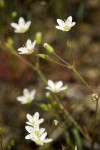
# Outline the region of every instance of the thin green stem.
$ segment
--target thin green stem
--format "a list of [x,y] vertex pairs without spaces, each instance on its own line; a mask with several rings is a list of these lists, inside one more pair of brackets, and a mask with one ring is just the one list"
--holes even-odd
[[91,87],[84,79],[74,67],[72,69],[73,71],[79,78],[88,88],[91,92],[92,93],[94,93],[93,89]]
[[91,92],[91,93],[95,93],[93,89],[91,87],[84,79],[75,68],[75,66],[73,65],[71,65],[68,63],[55,53],[54,54],[55,56],[64,63],[65,63],[66,67],[69,69],[73,70],[73,71],[78,77],[87,87]]
[[55,99],[61,110],[69,119],[75,126],[82,134],[91,144],[91,139],[88,134],[87,135],[76,121],[67,110],[67,109],[64,108],[64,107],[59,101],[58,97],[55,95]]
[[[43,74],[39,67],[40,66],[34,65],[29,62],[23,57],[21,56],[12,48],[11,50],[10,48],[10,52],[15,56],[21,60],[22,62],[28,66],[33,70],[37,71],[38,74],[41,78],[44,83],[48,82],[46,80],[46,79]],[[3,46],[2,48],[6,51],[6,48]],[[1,46],[1,45],[0,44],[0,46]]]
[[92,149],[94,149],[94,142],[96,134],[96,130],[97,120],[98,108],[98,98],[96,101],[96,108],[94,121],[94,127],[93,132],[92,145]]
[[66,67],[70,67],[70,64],[68,63],[58,55],[55,53],[53,54],[60,60],[68,66]]

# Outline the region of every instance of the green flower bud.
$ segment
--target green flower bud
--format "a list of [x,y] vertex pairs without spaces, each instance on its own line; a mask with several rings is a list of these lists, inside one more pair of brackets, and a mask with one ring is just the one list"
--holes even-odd
[[11,15],[12,15],[12,18],[15,18],[17,16],[17,12],[15,11],[13,11]]
[[42,33],[41,32],[37,32],[36,35],[35,39],[36,39],[37,44],[41,44],[42,40]]
[[5,7],[5,3],[4,0],[0,0],[0,8],[4,8]]
[[43,45],[48,52],[52,54],[54,53],[54,49],[49,45],[50,44],[44,43],[44,45]]
[[43,54],[38,54],[39,57],[45,59],[49,59],[51,58],[47,55]]

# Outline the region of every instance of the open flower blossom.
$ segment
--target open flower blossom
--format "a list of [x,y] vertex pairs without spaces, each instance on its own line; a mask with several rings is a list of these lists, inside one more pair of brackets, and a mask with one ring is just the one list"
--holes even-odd
[[55,84],[52,80],[48,80],[48,86],[45,88],[54,93],[58,93],[62,91],[67,90],[67,86],[63,86],[63,82],[61,81],[55,82]]
[[24,33],[29,29],[31,22],[32,21],[27,21],[26,23],[23,17],[20,17],[18,21],[18,24],[14,22],[11,23],[11,26],[15,29],[14,32],[17,33]]
[[35,127],[42,123],[44,120],[43,118],[39,119],[39,113],[37,112],[32,116],[29,114],[27,114],[27,115],[28,122],[25,123],[31,126]]
[[58,29],[64,31],[69,31],[76,23],[77,22],[72,22],[72,16],[70,16],[67,18],[68,19],[64,21],[60,19],[57,19],[57,22],[59,26],[54,26]]
[[45,132],[45,128],[41,128],[39,127],[40,123],[41,123],[45,120],[41,119],[39,119],[39,114],[37,111],[33,116],[33,117],[29,114],[27,114],[27,118],[29,121],[30,122],[25,122],[29,125],[31,126],[25,126],[25,128],[28,132],[29,133],[25,138],[25,139],[29,139],[33,141],[38,145],[43,145],[44,143],[48,143],[52,141],[52,139],[50,139],[46,138],[47,134],[47,132]]
[[21,54],[29,54],[33,53],[36,42],[36,39],[33,43],[32,41],[28,39],[25,45],[25,46],[22,47],[18,49],[20,55]]
[[31,103],[34,99],[35,98],[36,90],[33,90],[29,92],[29,90],[28,89],[24,89],[23,92],[23,96],[19,96],[18,95],[17,100],[23,104]]

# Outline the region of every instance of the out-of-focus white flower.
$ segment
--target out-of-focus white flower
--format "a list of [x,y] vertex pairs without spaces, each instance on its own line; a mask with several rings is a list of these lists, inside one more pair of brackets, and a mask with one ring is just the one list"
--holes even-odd
[[59,26],[54,26],[58,29],[64,31],[69,31],[71,28],[72,27],[76,24],[76,22],[72,22],[72,16],[70,16],[67,18],[68,19],[64,21],[60,19],[57,19],[57,24],[58,22]]
[[35,127],[42,123],[44,120],[43,118],[39,119],[39,113],[37,112],[32,116],[29,114],[27,114],[27,118],[29,121],[25,123],[32,126]]
[[35,98],[36,90],[33,90],[29,92],[29,90],[28,89],[24,89],[23,92],[23,96],[19,96],[18,95],[17,100],[23,104],[31,103],[34,99]]
[[23,17],[20,17],[18,21],[18,24],[14,22],[11,23],[11,26],[15,29],[14,32],[17,33],[24,33],[29,29],[31,22],[32,21],[27,21],[26,23]]
[[58,93],[62,91],[67,90],[67,86],[63,86],[63,82],[61,81],[59,81],[55,83],[51,80],[48,80],[48,86],[45,88],[47,89],[54,93]]
[[18,49],[20,55],[21,54],[32,54],[33,53],[36,42],[36,39],[33,43],[32,41],[28,39],[25,45],[25,46],[22,47]]
[[38,145],[43,145],[44,143],[48,143],[52,141],[52,139],[50,139],[46,138],[47,134],[47,132],[45,132],[45,128],[41,128],[39,127],[40,123],[41,123],[45,120],[43,119],[39,119],[39,113],[37,112],[32,116],[29,114],[27,114],[27,119],[30,121],[25,123],[31,126],[25,126],[25,128],[29,133],[25,138],[25,139],[29,139],[33,141]]
[[59,125],[58,124],[58,120],[53,120],[55,126]]

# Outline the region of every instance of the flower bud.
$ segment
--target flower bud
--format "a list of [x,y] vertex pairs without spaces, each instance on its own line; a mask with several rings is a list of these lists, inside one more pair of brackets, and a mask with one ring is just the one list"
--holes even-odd
[[43,45],[48,52],[52,54],[54,53],[54,49],[49,45],[50,44],[44,43],[44,45]]
[[39,57],[43,59],[49,59],[51,58],[47,55],[43,54],[38,54]]
[[35,38],[36,36],[35,40],[36,39],[37,44],[41,44],[42,40],[42,33],[41,32],[37,32]]
[[99,99],[99,96],[97,94],[93,93],[92,95],[92,99],[95,101]]

